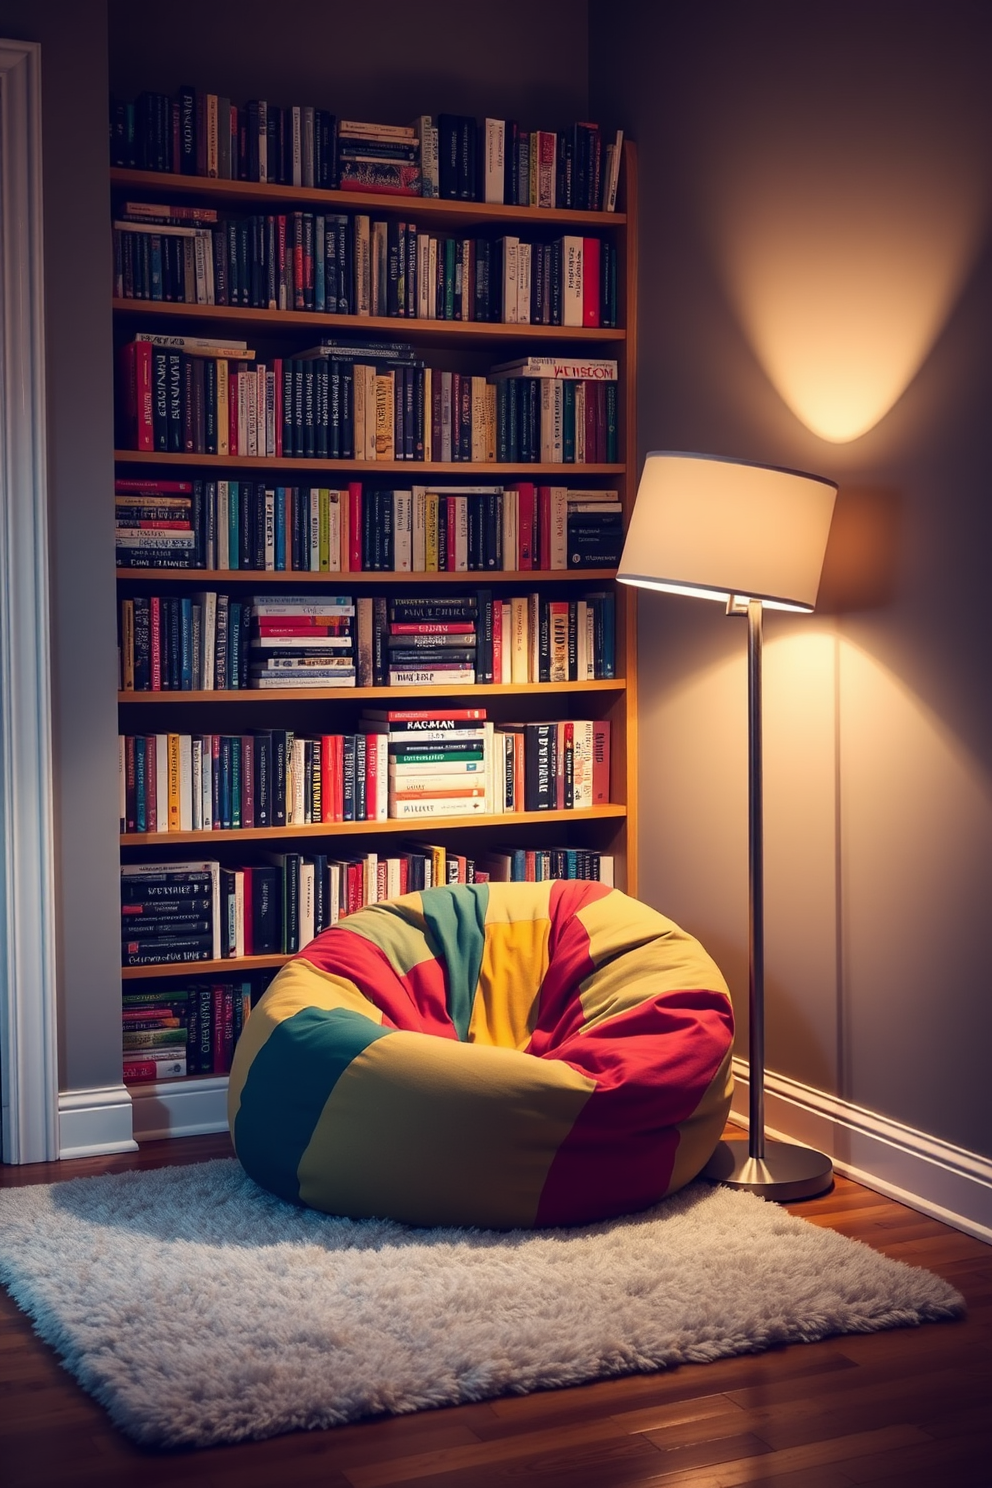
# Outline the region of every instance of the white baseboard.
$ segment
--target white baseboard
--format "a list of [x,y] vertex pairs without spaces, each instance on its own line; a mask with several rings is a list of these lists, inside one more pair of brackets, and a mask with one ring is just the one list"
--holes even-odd
[[[992,1242],[992,1160],[782,1076],[765,1073],[765,1125],[770,1136],[790,1138],[827,1153],[839,1173],[983,1241]],[[748,1126],[748,1067],[745,1060],[734,1059],[736,1086],[731,1115],[734,1122]]]
[[132,1088],[134,1134],[140,1141],[223,1132],[227,1130],[227,1076],[142,1084]]
[[132,1103],[130,1094],[124,1084],[60,1093],[58,1099],[59,1158],[65,1159],[137,1150],[132,1130]]

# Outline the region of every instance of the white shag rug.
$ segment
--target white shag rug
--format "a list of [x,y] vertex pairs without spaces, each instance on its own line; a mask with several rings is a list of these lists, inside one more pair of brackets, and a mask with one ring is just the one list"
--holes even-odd
[[362,1416],[405,1412],[761,1350],[775,1344],[950,1318],[963,1311],[963,1299],[949,1284],[746,1194],[699,1183],[639,1216],[574,1229],[508,1232],[411,1228],[388,1221],[352,1222],[292,1207],[258,1189],[235,1160],[0,1190],[0,1279],[80,1384],[105,1406],[119,1428],[146,1446],[203,1446],[339,1424]]

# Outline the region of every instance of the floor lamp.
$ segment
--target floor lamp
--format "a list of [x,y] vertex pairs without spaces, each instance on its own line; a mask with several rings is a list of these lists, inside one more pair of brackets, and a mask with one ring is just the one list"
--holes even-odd
[[647,455],[617,577],[626,584],[724,602],[729,614],[746,616],[748,624],[749,962],[749,1140],[721,1143],[702,1176],[782,1202],[813,1196],[831,1186],[832,1168],[828,1156],[798,1144],[766,1139],[764,1128],[764,973],[761,673],[763,607],[810,613],[814,607],[837,487],[822,477],[720,457],[676,452],[652,452]]

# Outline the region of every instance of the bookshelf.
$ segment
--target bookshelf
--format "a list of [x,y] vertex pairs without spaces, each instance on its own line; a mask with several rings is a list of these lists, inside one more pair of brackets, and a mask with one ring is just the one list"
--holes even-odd
[[[175,732],[245,732],[253,727],[335,732],[354,728],[363,706],[423,707],[484,705],[494,722],[560,717],[608,720],[611,738],[610,803],[589,808],[422,820],[372,820],[209,831],[127,832],[120,835],[121,864],[211,857],[236,864],[239,847],[313,850],[372,851],[412,838],[439,840],[451,851],[477,856],[510,840],[530,847],[566,843],[613,855],[616,886],[636,895],[636,635],[633,591],[615,584],[615,570],[603,568],[412,573],[119,568],[118,596],[155,593],[181,596],[212,587],[237,594],[314,592],[384,595],[485,586],[507,596],[527,590],[560,596],[607,588],[616,596],[616,676],[593,681],[462,684],[439,687],[360,686],[355,688],[126,692],[118,693],[120,734]],[[397,476],[443,489],[464,482],[544,481],[618,491],[626,523],[636,487],[635,423],[637,227],[635,148],[626,142],[616,212],[593,212],[347,192],[113,168],[110,177],[115,214],[123,200],[213,206],[224,212],[349,211],[416,223],[421,229],[593,233],[614,243],[617,256],[617,326],[595,327],[348,315],[112,298],[116,344],[120,346],[139,331],[202,336],[239,336],[288,356],[313,340],[315,331],[358,339],[403,339],[425,358],[468,358],[473,373],[514,356],[549,354],[617,359],[617,459],[608,463],[494,462],[327,459],[166,452],[120,448],[114,453],[118,478],[177,479],[216,477],[363,480]],[[224,1077],[190,1076],[184,1079],[132,1085],[135,1135],[185,1134],[225,1128]],[[124,968],[124,990],[213,978],[271,974],[288,956],[263,955],[183,964]]]

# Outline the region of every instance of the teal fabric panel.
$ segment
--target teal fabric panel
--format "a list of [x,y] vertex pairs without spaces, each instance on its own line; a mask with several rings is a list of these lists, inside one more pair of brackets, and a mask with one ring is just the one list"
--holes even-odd
[[482,964],[485,944],[485,924],[489,898],[488,884],[438,887],[422,893],[422,907],[425,921],[434,943],[435,952],[447,969],[447,1000],[448,1012],[460,1041],[466,1041]]
[[243,1089],[233,1137],[237,1155],[250,1176],[263,1187],[290,1202],[299,1203],[298,1165],[332,1089],[352,1060],[376,1040],[392,1033],[352,1010],[307,1008],[286,1019],[276,1028],[253,1060]]

